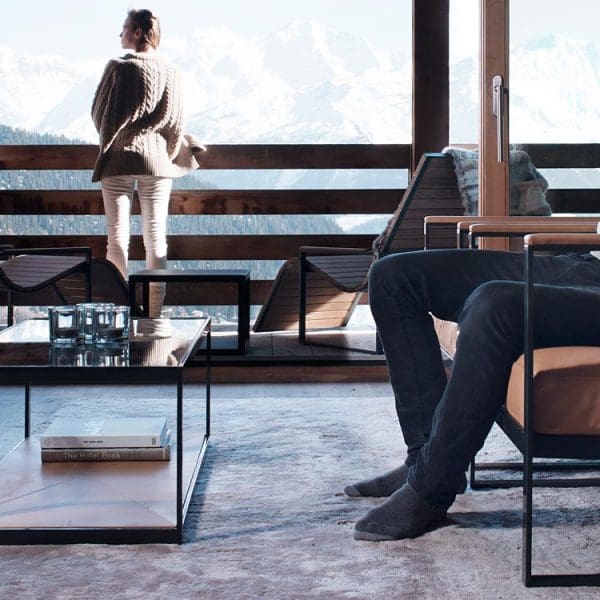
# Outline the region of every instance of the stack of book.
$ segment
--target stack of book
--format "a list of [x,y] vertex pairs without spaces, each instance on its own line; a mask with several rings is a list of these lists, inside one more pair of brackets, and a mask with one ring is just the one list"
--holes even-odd
[[52,422],[40,439],[42,462],[111,461],[165,461],[170,459],[170,433],[166,419],[157,417],[125,418],[85,419],[59,418]]

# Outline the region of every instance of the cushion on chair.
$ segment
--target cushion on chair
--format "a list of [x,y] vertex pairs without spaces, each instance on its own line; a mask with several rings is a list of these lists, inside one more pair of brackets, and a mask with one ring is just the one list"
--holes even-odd
[[[510,149],[509,215],[550,215],[553,211],[544,197],[548,188],[548,183],[541,173],[536,169],[527,153],[517,149]],[[478,215],[478,151],[468,150],[463,148],[445,147],[442,152],[453,157],[456,172],[458,188],[462,198],[466,215]]]
[[[537,433],[552,435],[600,435],[600,347],[559,347],[538,349],[534,353],[534,429]],[[509,414],[522,426],[524,422],[524,359],[522,355],[513,365],[508,387],[506,408]],[[439,319],[434,317],[434,325],[442,350],[452,358],[455,354],[458,335],[458,327],[456,323]]]
[[[600,435],[600,347],[560,347],[537,349],[534,353],[534,430],[541,434],[584,435]],[[507,395],[507,411],[521,426],[524,421],[524,357],[522,356],[513,364]]]
[[442,320],[433,316],[434,325],[442,350],[452,358],[456,351],[456,344],[458,336],[458,323]]

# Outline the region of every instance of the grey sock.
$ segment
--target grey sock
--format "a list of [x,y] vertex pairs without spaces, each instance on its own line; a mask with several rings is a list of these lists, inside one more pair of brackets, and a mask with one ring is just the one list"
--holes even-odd
[[408,483],[393,494],[382,504],[368,512],[365,517],[356,523],[353,537],[358,540],[378,541],[395,540],[417,537],[428,531],[441,523],[447,511],[429,506]]
[[345,487],[344,492],[347,496],[354,497],[385,497],[389,496],[399,489],[406,483],[409,467],[405,463],[399,467],[392,470],[382,475],[369,480],[363,480],[351,485]]

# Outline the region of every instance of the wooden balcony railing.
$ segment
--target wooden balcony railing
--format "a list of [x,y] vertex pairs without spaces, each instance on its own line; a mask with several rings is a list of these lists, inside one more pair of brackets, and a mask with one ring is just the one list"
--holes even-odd
[[[169,214],[178,215],[286,215],[321,214],[377,214],[393,212],[403,194],[403,189],[249,190],[174,190]],[[238,170],[244,169],[410,169],[411,145],[210,145],[203,159],[202,169]],[[327,234],[273,235],[178,235],[169,237],[169,260],[254,260],[285,259],[296,255],[300,245],[324,245],[346,247],[369,247],[374,235],[335,235]],[[0,190],[0,215],[103,215],[102,195],[98,190]],[[97,154],[97,147],[92,145],[0,145],[0,170],[91,170]],[[538,168],[600,168],[600,144],[530,144],[522,147],[527,151]],[[50,246],[90,246],[96,256],[103,256],[105,247],[105,235],[5,235],[0,235],[0,244],[13,244],[23,247]],[[600,212],[600,190],[582,189],[552,189],[547,196],[555,212]],[[270,286],[270,280],[258,280],[252,282],[252,303],[261,304]],[[132,260],[143,260],[143,244],[140,236],[133,236],[130,251]],[[134,203],[134,215],[140,208]]]
[[[248,190],[175,190],[171,196],[170,215],[291,215],[314,214],[380,214],[393,212],[402,196],[404,189]],[[202,168],[226,170],[253,169],[409,169],[411,146],[400,145],[227,145],[209,146],[202,160]],[[285,259],[296,256],[300,245],[316,245],[369,247],[375,235],[341,235],[319,234],[283,235],[169,235],[169,260],[260,260]],[[97,215],[104,213],[100,190],[0,190],[0,214],[35,215]],[[97,146],[87,145],[0,145],[0,170],[83,170],[92,168],[98,152]],[[90,246],[95,257],[104,255],[106,242],[105,235],[5,235],[0,235],[0,243],[26,247]],[[256,280],[252,282],[251,296],[253,304],[261,304],[271,284],[271,280]],[[141,236],[132,236],[130,254],[131,260],[142,260],[144,255]],[[134,201],[133,214],[139,214],[139,205]]]

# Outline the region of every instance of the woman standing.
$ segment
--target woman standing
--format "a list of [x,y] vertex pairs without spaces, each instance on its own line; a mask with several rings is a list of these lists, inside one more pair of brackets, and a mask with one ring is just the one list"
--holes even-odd
[[[188,136],[183,136],[183,93],[181,76],[176,68],[164,60],[156,53],[160,40],[160,21],[148,10],[130,10],[120,35],[122,47],[133,52],[109,61],[96,91],[92,107],[92,117],[99,135],[100,152],[96,162],[92,180],[101,182],[108,232],[107,257],[127,279],[131,203],[136,183],[139,196],[147,269],[167,268],[167,249],[166,228],[172,179],[198,166],[191,152]],[[150,284],[150,317],[160,317],[165,291],[165,284]]]

